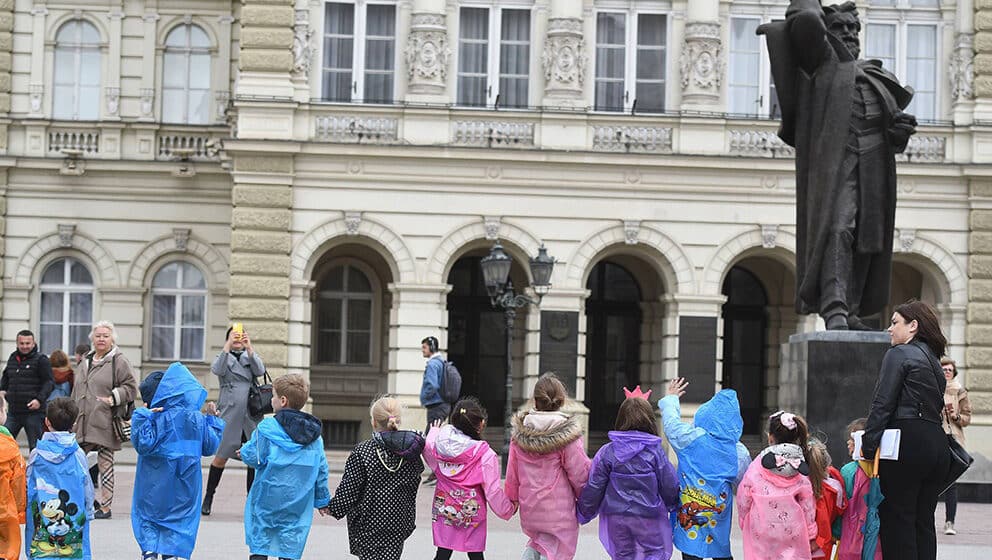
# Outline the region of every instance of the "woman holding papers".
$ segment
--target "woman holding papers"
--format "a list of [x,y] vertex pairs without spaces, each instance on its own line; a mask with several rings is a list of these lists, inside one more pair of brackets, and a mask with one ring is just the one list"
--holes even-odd
[[948,470],[950,458],[946,437],[941,426],[941,413],[944,408],[943,396],[946,382],[939,364],[947,344],[935,312],[930,305],[915,300],[895,307],[888,330],[892,345],[883,360],[863,438],[863,455],[869,459],[875,456],[886,428],[899,430],[898,460],[881,460],[879,474],[884,500],[879,508],[881,527],[880,533],[883,557],[904,560],[936,560],[936,541],[934,514],[941,482]]

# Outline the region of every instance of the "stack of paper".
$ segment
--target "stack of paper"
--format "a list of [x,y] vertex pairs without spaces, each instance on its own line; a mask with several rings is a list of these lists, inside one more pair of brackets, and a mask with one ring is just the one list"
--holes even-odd
[[[879,446],[880,458],[888,460],[898,460],[901,437],[901,429],[886,429],[883,433]],[[864,430],[860,430],[851,433],[855,446],[853,456],[854,460],[866,460],[862,455],[861,447]],[[873,457],[868,459],[873,461]]]

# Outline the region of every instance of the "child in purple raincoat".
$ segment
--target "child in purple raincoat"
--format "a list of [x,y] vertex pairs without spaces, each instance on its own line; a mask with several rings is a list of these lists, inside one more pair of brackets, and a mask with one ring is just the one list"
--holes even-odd
[[652,406],[646,399],[633,396],[626,399],[620,406],[614,430],[609,432],[610,442],[599,450],[593,460],[588,482],[581,494],[577,504],[577,514],[580,523],[585,524],[598,514],[600,518],[600,539],[608,554],[614,559],[667,560],[672,556],[672,529],[668,514],[678,506],[679,485],[675,469],[665,455]]
[[423,456],[429,468],[436,474],[437,484],[432,504],[433,540],[438,549],[434,560],[450,560],[453,551],[467,552],[470,560],[482,560],[486,545],[487,523],[487,505],[501,519],[510,519],[517,508],[506,496],[501,486],[500,463],[498,456],[481,437],[488,415],[477,399],[470,397],[459,400],[453,407],[448,424],[443,426],[433,425],[426,439]]

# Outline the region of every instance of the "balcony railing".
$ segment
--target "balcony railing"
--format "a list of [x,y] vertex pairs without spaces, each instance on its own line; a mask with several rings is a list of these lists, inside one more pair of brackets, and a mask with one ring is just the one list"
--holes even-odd
[[534,122],[492,121],[460,121],[452,122],[452,143],[456,145],[487,147],[534,147]]
[[673,128],[667,127],[643,127],[621,126],[607,126],[602,125],[593,127],[593,138],[592,149],[599,151],[662,153],[670,153],[672,149]]
[[83,154],[97,154],[100,150],[100,131],[97,129],[50,129],[48,132],[48,152],[57,155],[61,155],[64,150],[79,151]]
[[188,157],[194,160],[208,160],[217,158],[220,146],[220,141],[218,137],[205,133],[199,133],[163,130],[158,133],[156,159],[170,160],[179,157]]

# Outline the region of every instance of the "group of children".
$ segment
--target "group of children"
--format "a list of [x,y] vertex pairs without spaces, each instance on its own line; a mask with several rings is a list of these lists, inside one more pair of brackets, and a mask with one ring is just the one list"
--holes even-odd
[[[437,477],[431,512],[435,560],[448,560],[456,550],[481,560],[486,547],[487,511],[507,520],[519,511],[521,528],[529,538],[523,560],[568,560],[575,556],[580,526],[598,516],[600,540],[611,558],[668,560],[676,547],[685,559],[731,558],[730,534],[735,493],[747,560],[830,558],[836,541],[840,560],[860,560],[871,466],[853,462],[836,471],[822,443],[810,438],[806,422],[798,415],[780,411],[769,418],[768,445],[753,461],[740,441],[743,428],[736,392],[724,389],[698,408],[692,423],[682,422],[679,399],[688,384],[682,379],[672,380],[659,404],[665,436],[678,459],[677,469],[668,459],[648,392],[628,391],[607,442],[590,461],[584,450],[583,433],[576,419],[562,411],[568,399],[565,387],[554,375],[541,376],[534,389],[532,409],[515,416],[504,487],[499,458],[483,438],[488,413],[476,398],[466,397],[456,403],[446,423],[434,422],[427,435],[401,428],[402,407],[396,398],[382,397],[369,410],[374,435],[354,448],[336,492],[331,496],[319,420],[303,411],[310,389],[302,375],[285,375],[273,382],[273,416],[263,420],[238,456],[257,473],[245,506],[245,533],[252,560],[302,558],[314,510],[348,520],[350,552],[363,560],[398,560],[415,525],[417,495],[425,462]],[[225,425],[210,402],[203,410],[207,392],[182,363],[145,378],[140,388],[146,407],[135,410],[131,437],[139,455],[131,515],[133,532],[145,560],[190,558],[196,541],[202,487],[200,457],[215,454]],[[87,462],[71,431],[79,409],[71,399],[57,398],[47,405],[47,431],[25,465],[16,442],[0,427],[0,560],[21,557],[20,524],[25,524],[23,551],[28,558],[90,558],[89,523],[93,518],[93,488]],[[851,433],[863,426],[863,418],[849,426]]]

